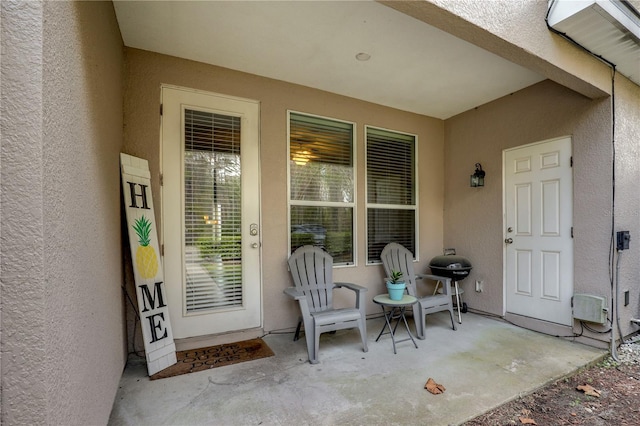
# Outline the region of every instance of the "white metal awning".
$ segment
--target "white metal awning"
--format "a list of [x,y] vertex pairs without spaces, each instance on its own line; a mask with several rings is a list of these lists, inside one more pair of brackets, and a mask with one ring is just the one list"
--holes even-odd
[[617,71],[626,76],[640,86],[640,14],[628,1],[612,0],[549,0],[549,7],[548,24],[555,30],[566,35],[593,53],[605,59],[609,62],[615,64]]

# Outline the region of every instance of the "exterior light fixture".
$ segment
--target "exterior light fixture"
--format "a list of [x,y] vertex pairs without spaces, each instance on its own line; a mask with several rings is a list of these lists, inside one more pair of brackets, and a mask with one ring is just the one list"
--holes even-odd
[[482,169],[482,167],[480,163],[476,163],[475,166],[476,168],[474,174],[470,175],[470,186],[473,187],[483,187],[484,185],[484,181],[485,173]]

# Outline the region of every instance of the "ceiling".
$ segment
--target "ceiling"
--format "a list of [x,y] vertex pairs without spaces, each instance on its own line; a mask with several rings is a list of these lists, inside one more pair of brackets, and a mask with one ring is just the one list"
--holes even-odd
[[[113,1],[124,44],[128,46],[219,66],[314,88],[436,118],[445,119],[541,81],[544,77],[388,7],[372,1],[252,1]],[[371,57],[366,62],[356,59],[357,53],[366,53]]]

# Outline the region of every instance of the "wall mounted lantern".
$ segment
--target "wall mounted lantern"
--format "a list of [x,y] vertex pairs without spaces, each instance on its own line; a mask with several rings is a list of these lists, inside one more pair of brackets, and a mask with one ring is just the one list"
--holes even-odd
[[483,187],[484,185],[484,181],[485,173],[482,169],[482,167],[480,163],[476,163],[475,166],[476,168],[474,173],[470,177],[470,186],[473,187]]

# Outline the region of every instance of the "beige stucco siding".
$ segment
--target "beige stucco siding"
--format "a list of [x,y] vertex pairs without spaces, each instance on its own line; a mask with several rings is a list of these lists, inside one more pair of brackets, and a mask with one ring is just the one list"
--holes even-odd
[[[546,81],[447,120],[445,126],[447,178],[445,182],[445,245],[454,247],[472,259],[475,267],[468,279],[466,301],[475,309],[499,315],[504,314],[503,295],[503,210],[502,151],[508,148],[562,136],[571,136],[573,142],[574,174],[574,292],[592,294],[605,297],[610,301],[612,297],[609,254],[612,225],[613,168],[612,99],[590,100],[550,81]],[[637,182],[640,178],[638,167],[638,149],[639,121],[638,86],[619,76],[616,85],[616,183],[616,209],[614,231],[630,230],[633,236],[639,234]],[[633,259],[637,258],[638,246],[632,243],[631,250],[621,253],[620,293],[630,289],[631,303],[626,307],[620,302],[620,323],[624,335],[633,332],[635,327],[628,321],[638,315],[638,268]],[[481,162],[487,174],[484,189],[469,188],[468,178],[474,162]],[[482,293],[472,292],[475,279],[486,281]],[[585,332],[587,336],[601,340],[609,337]],[[460,164],[469,166],[457,173]],[[576,333],[581,330],[576,323]]]
[[42,379],[46,372],[46,365],[42,362],[47,350],[41,343],[46,325],[46,301],[44,295],[45,279],[43,225],[43,210],[42,135],[43,131],[42,108],[42,6],[38,3],[30,3],[19,9],[3,1],[1,18],[2,68],[2,129],[0,215],[1,237],[0,245],[2,293],[0,301],[2,318],[1,367],[2,376],[1,397],[2,424],[28,424],[37,420],[36,414],[46,412],[46,385]]
[[46,266],[46,282],[45,289],[47,312],[46,334],[47,374],[51,378],[47,383],[47,422],[51,424],[94,424],[102,422],[108,417],[126,356],[123,340],[122,256],[120,228],[120,181],[118,161],[122,142],[122,87],[123,47],[112,4],[108,2],[88,3],[84,2],[56,3],[45,2],[43,94],[43,117],[45,125],[43,138],[44,202],[44,262]]
[[[620,299],[620,326],[624,335],[638,331],[640,327],[630,324],[629,320],[633,318],[640,319],[640,265],[637,260],[640,256],[640,103],[640,86],[634,84],[625,78],[617,76],[615,87],[615,149],[616,153],[615,174],[616,183],[615,198],[615,231],[630,230],[631,236],[630,250],[620,253],[619,272],[618,278]],[[629,290],[629,305],[624,307],[624,294],[625,290]]]
[[[608,141],[609,130],[608,121],[610,110],[606,101],[592,101],[552,82],[545,81],[521,91],[452,118],[446,121],[446,170],[461,170],[449,173],[446,181],[445,224],[445,243],[470,257],[476,266],[468,278],[466,300],[473,308],[499,315],[503,315],[503,208],[502,153],[505,149],[562,136],[571,136],[573,141],[574,173],[575,280],[577,289],[605,296],[608,290],[607,257],[610,217],[608,210],[611,191],[611,147]],[[481,162],[487,174],[484,188],[470,188],[468,181],[474,162]],[[485,281],[483,293],[474,293],[472,283],[477,279]],[[604,214],[592,215],[594,210]],[[462,169],[457,165],[468,165]]]
[[[350,281],[369,287],[372,296],[383,291],[381,266],[365,266],[365,223],[364,124],[417,134],[419,142],[419,154],[420,244],[421,262],[418,268],[423,269],[430,257],[442,251],[442,213],[444,172],[443,121],[396,110],[300,86],[225,69],[134,49],[126,49],[125,134],[125,152],[149,159],[155,200],[160,200],[159,183],[159,107],[160,87],[162,83],[253,99],[260,101],[260,143],[262,242],[264,329],[268,331],[295,326],[298,315],[297,306],[282,293],[282,289],[292,284],[286,266],[288,241],[287,212],[287,109],[355,122],[357,126],[357,239],[356,244],[358,267],[336,268],[335,280]],[[373,304],[369,302],[368,313],[378,313]]]
[[122,43],[111,3],[57,2],[2,2],[2,46],[3,50],[2,87],[2,206],[0,211],[2,227],[2,424],[105,424],[107,420],[126,358],[123,321],[119,175],[118,156],[122,142]]

